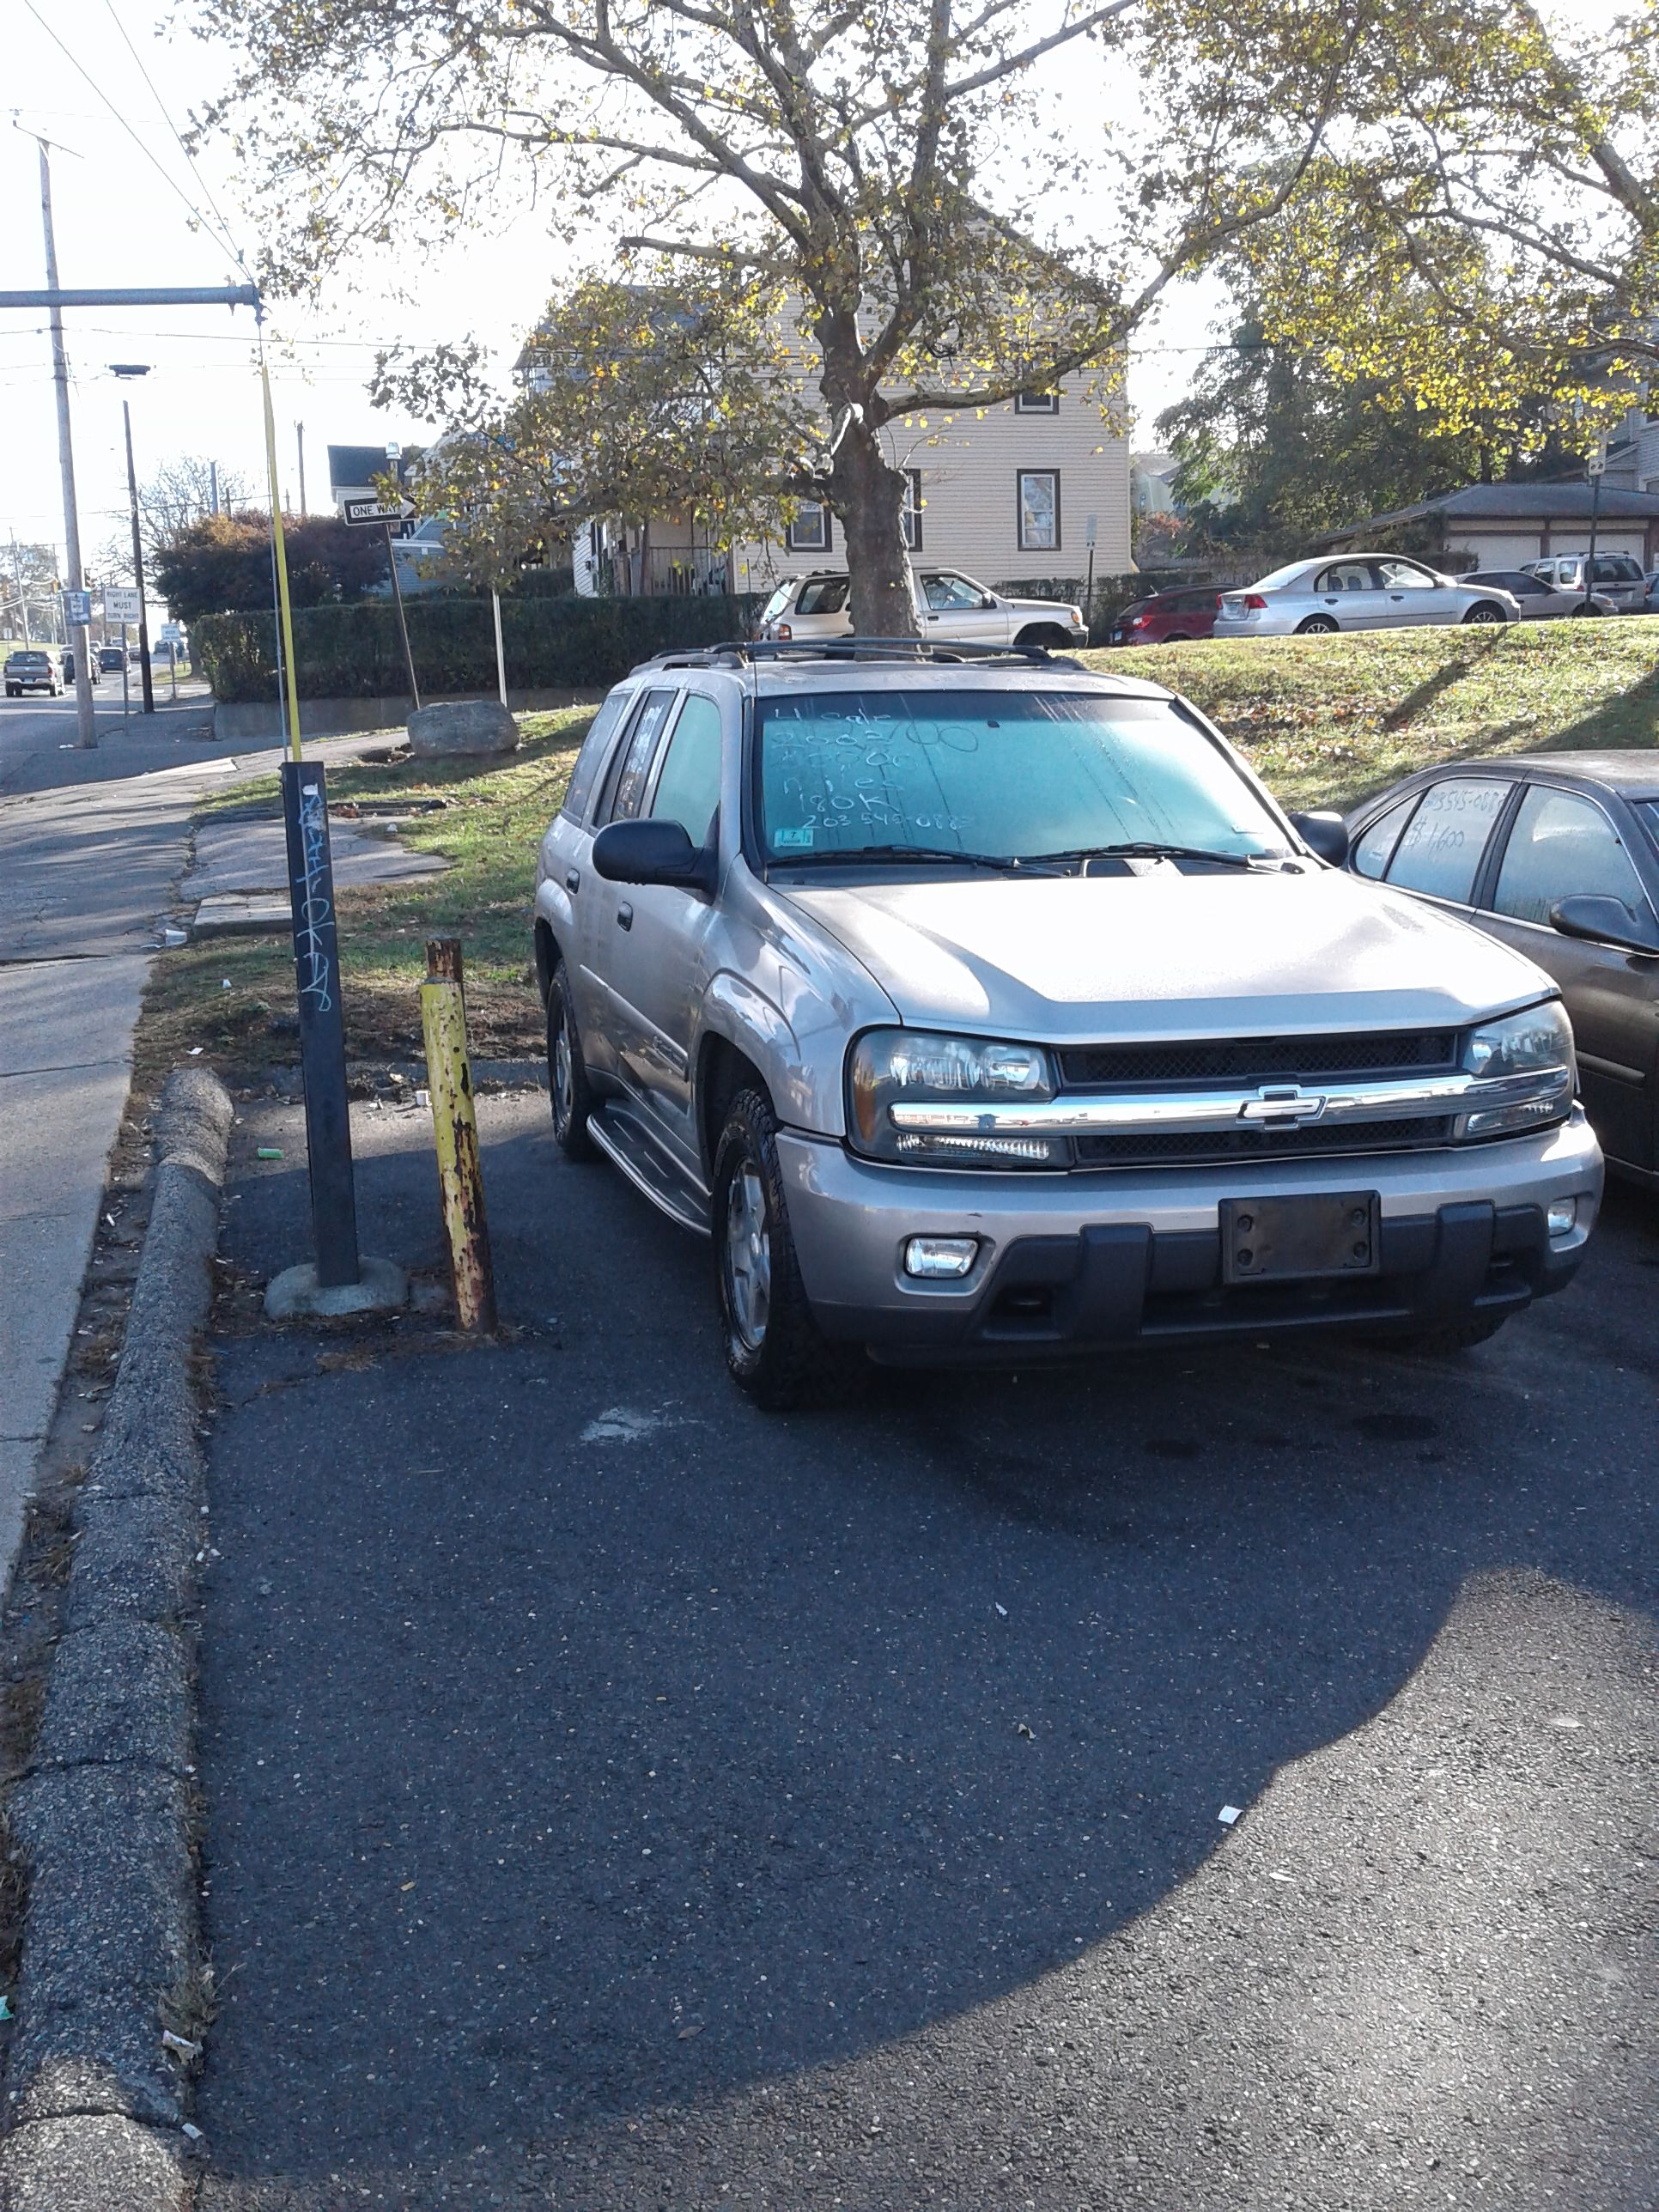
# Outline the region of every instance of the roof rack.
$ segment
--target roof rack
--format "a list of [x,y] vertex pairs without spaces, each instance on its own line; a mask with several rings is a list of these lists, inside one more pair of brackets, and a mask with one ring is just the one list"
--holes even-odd
[[804,659],[926,662],[965,665],[996,661],[1082,670],[1082,664],[1069,655],[1058,655],[1040,644],[1001,646],[961,641],[939,642],[925,639],[844,636],[798,640],[730,641],[709,647],[666,651],[640,665],[655,668],[701,667],[734,667],[765,662]]

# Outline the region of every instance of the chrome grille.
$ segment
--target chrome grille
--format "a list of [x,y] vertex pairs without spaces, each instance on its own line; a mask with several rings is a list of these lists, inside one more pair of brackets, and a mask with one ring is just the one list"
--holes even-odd
[[1177,1162],[1208,1164],[1432,1148],[1452,1142],[1452,1116],[1401,1119],[1344,1125],[1315,1123],[1293,1128],[1249,1127],[1207,1132],[1127,1133],[1121,1135],[1077,1137],[1073,1141],[1078,1167],[1157,1165]]

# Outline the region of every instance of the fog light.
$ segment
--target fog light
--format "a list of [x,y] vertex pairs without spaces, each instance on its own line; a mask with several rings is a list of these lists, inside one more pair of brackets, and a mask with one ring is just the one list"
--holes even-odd
[[1577,1218],[1577,1200],[1574,1196],[1551,1200],[1547,1210],[1547,1235],[1553,1239],[1565,1237],[1575,1228]]
[[903,1248],[903,1268],[908,1276],[927,1279],[958,1279],[970,1272],[977,1255],[978,1241],[975,1237],[947,1237],[917,1236],[908,1238]]

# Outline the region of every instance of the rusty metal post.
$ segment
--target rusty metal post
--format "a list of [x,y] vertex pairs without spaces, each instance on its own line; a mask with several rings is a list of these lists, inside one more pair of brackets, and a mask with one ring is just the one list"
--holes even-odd
[[422,1027],[439,1172],[441,1202],[449,1249],[458,1322],[464,1334],[489,1336],[496,1329],[496,1312],[474,1102],[467,1052],[459,940],[434,939],[428,942],[428,973],[420,989]]

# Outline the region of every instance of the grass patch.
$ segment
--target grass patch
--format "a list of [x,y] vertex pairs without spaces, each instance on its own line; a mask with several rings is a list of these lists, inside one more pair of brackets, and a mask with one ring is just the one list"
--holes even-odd
[[[444,800],[442,811],[408,816],[400,835],[410,848],[441,854],[453,862],[447,874],[404,885],[340,890],[337,902],[349,1059],[418,1060],[422,1056],[418,1002],[427,935],[455,934],[465,939],[470,1047],[477,1058],[537,1057],[543,1043],[532,980],[531,931],[537,853],[541,837],[562,800],[592,707],[524,716],[520,752],[499,764],[459,761],[349,764],[329,770],[330,805]],[[137,1044],[142,1073],[161,1073],[200,1046],[214,1063],[246,1069],[296,1059],[294,963],[289,939],[229,939],[171,951],[155,965]],[[278,802],[279,781],[270,775],[213,794],[202,812]]]
[[1349,806],[1411,772],[1443,761],[1542,750],[1631,749],[1659,744],[1659,618],[1627,618],[1522,625],[1497,630],[1437,628],[1358,635],[1195,643],[1085,654],[1091,666],[1143,676],[1182,692],[1214,720],[1288,807]]

